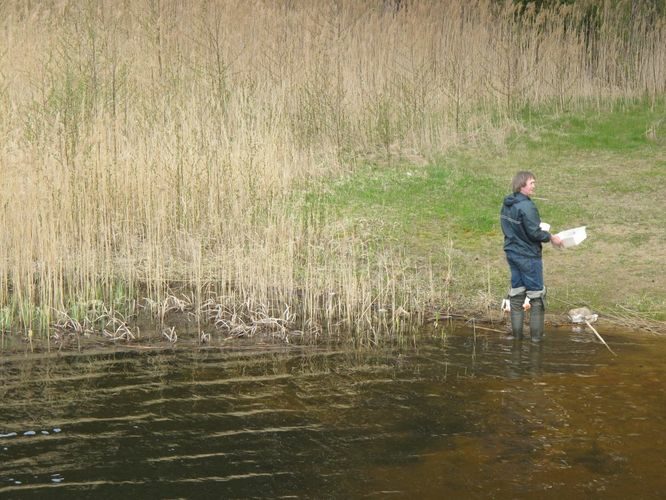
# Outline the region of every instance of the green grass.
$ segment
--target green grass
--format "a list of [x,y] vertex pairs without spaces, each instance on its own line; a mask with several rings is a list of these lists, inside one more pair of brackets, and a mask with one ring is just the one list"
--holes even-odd
[[500,299],[508,285],[498,218],[502,197],[507,194],[511,177],[517,170],[528,169],[536,173],[538,205],[542,219],[552,224],[555,231],[582,225],[588,226],[589,239],[579,247],[561,252],[548,246],[544,251],[547,284],[550,288],[551,312],[564,311],[571,306],[588,305],[608,313],[621,305],[652,319],[663,319],[666,300],[663,266],[666,231],[663,216],[666,211],[666,105],[650,106],[646,103],[624,104],[602,113],[596,110],[558,115],[529,113],[502,150],[492,149],[461,150],[450,153],[425,166],[402,163],[397,165],[366,165],[330,187],[320,199],[338,219],[362,225],[366,238],[380,246],[398,248],[408,260],[431,262],[436,271],[444,267],[447,256],[442,250],[452,244],[454,249],[455,290],[462,304],[474,303],[476,297],[488,289],[493,298]]
[[[511,139],[518,147],[522,145],[538,153],[545,147],[552,152],[590,152],[601,151],[606,152],[639,153],[646,147],[660,148],[666,146],[666,119],[663,102],[653,106],[645,102],[628,102],[617,105],[615,111],[600,112],[593,110],[583,113],[559,113],[545,114],[526,110],[522,115],[523,122],[530,132],[526,134],[514,135]],[[656,140],[651,138],[651,133],[656,135]]]
[[386,237],[403,239],[407,236],[426,236],[452,232],[473,236],[491,233],[495,230],[497,211],[492,208],[493,204],[500,204],[502,190],[497,180],[485,174],[468,170],[457,162],[443,160],[437,163],[422,167],[403,165],[388,167],[369,166],[361,169],[352,176],[337,184],[327,196],[327,200],[341,215],[389,218],[392,223]]

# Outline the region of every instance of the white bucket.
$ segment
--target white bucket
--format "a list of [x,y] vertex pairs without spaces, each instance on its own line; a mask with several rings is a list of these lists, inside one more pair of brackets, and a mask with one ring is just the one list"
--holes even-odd
[[556,235],[561,239],[564,247],[566,248],[575,246],[579,244],[587,238],[586,230],[586,226],[579,227],[567,230],[561,232]]

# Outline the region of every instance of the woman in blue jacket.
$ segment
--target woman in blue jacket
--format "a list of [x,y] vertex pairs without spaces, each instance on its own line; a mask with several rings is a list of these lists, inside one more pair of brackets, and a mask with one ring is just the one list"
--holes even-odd
[[526,171],[519,171],[512,180],[513,194],[506,196],[501,209],[501,224],[504,235],[504,249],[511,273],[511,287],[509,293],[511,323],[513,336],[518,339],[523,339],[523,326],[525,310],[530,309],[530,333],[532,341],[539,342],[543,337],[545,306],[544,302],[546,291],[543,279],[542,244],[549,241],[556,247],[563,246],[560,238],[542,229],[539,213],[531,198],[536,188],[536,179],[533,173]]

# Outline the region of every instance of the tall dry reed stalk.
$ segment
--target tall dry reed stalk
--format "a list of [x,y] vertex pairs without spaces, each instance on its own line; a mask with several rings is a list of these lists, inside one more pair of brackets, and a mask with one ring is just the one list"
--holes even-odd
[[421,278],[438,274],[413,270],[397,255],[372,249],[355,234],[313,210],[302,194],[320,180],[348,172],[359,158],[414,153],[426,157],[463,141],[486,141],[501,133],[521,106],[547,104],[570,107],[593,100],[663,96],[666,79],[666,26],[663,15],[647,10],[630,18],[626,2],[586,2],[537,10],[489,0],[416,1],[400,2],[343,0],[225,1],[143,0],[7,2],[0,3],[0,165],[2,182],[0,216],[0,325],[3,330],[42,330],[62,316],[76,322],[133,314],[148,303],[166,308],[173,289],[185,290],[197,312],[211,297],[228,308],[291,310],[290,321],[308,331],[339,325],[382,335],[382,325],[396,325],[427,303],[449,300],[450,268],[446,280]]

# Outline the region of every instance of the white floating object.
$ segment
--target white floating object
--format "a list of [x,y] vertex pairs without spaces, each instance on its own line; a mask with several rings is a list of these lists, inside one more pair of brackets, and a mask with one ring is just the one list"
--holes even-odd
[[550,231],[551,227],[551,225],[545,222],[541,222],[539,225],[540,229],[544,231]]
[[594,314],[588,307],[582,307],[569,310],[568,315],[572,323],[579,324],[587,322],[592,323],[598,320],[598,314]]
[[587,238],[586,230],[586,226],[579,227],[567,230],[561,232],[556,235],[561,239],[564,247],[566,248],[575,246],[579,244]]

